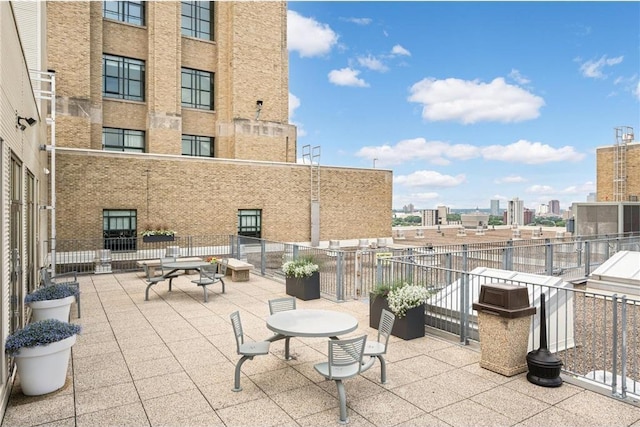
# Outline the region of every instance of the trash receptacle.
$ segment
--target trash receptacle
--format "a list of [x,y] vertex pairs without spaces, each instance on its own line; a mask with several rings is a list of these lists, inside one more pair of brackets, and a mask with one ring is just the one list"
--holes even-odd
[[526,359],[529,334],[531,326],[531,316],[536,313],[536,308],[530,306],[527,287],[516,286],[497,283],[482,285],[478,302],[473,304],[473,309],[478,312],[478,322],[481,351],[481,367],[506,376],[511,376],[527,371],[527,364]]
[[112,272],[111,262],[112,262],[111,250],[107,249],[100,249],[95,252],[94,262],[95,269],[94,272],[96,274],[103,274]]

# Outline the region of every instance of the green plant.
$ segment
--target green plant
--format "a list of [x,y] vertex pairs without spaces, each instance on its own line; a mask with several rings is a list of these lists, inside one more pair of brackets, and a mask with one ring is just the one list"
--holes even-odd
[[213,257],[215,256],[211,256],[207,258],[206,257],[206,262],[210,263],[211,264],[216,264],[217,262],[217,258]]
[[54,285],[44,286],[39,288],[35,291],[25,296],[25,303],[27,304],[32,302],[41,301],[61,299],[73,296],[78,296],[79,291],[78,287],[66,284],[52,284]]
[[312,257],[301,257],[292,261],[288,261],[283,264],[282,269],[286,277],[292,277],[301,278],[308,277],[312,276],[315,272],[319,271],[319,265],[314,262]]
[[160,235],[173,236],[177,233],[173,230],[169,229],[167,225],[163,224],[153,225],[147,224],[144,228],[140,235],[144,237],[149,236]]
[[10,335],[5,342],[5,352],[10,355],[15,355],[19,353],[20,348],[27,347],[35,347],[41,345],[45,345],[63,340],[81,332],[81,326],[53,319],[48,319],[31,323]]

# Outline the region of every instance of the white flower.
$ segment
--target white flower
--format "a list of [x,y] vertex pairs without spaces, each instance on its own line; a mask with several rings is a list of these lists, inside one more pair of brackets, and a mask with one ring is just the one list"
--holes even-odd
[[288,261],[284,263],[282,269],[286,277],[294,277],[298,278],[309,277],[313,275],[317,271],[319,271],[319,266],[315,264],[310,260],[305,258],[301,258],[293,261]]
[[399,318],[404,317],[409,309],[417,307],[426,302],[431,292],[426,287],[417,285],[408,285],[395,287],[389,291],[387,298],[390,310]]

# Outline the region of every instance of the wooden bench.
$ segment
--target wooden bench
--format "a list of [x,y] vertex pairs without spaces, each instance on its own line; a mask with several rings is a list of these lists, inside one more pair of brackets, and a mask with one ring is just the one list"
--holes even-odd
[[234,258],[228,258],[228,264],[227,269],[226,276],[231,276],[232,281],[237,282],[249,281],[249,276],[250,270],[254,267],[253,265],[239,260]]

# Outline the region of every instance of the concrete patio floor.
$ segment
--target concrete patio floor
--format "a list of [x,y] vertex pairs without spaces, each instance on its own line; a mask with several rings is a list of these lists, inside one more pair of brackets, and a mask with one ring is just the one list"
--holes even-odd
[[[235,362],[239,359],[228,314],[240,309],[246,339],[261,340],[271,335],[264,322],[269,313],[267,300],[284,296],[284,284],[252,274],[249,282],[228,282],[223,295],[219,286],[211,289],[208,303],[204,303],[202,289],[189,282],[196,275],[174,278],[173,292],[168,292],[168,282],[152,287],[149,301],[144,301],[145,282],[141,272],[81,276],[82,318],[76,320],[74,306],[71,311],[73,320],[84,327],[73,349],[67,383],[61,390],[44,396],[26,397],[20,391],[19,377],[15,382],[2,426],[338,426],[339,410],[335,382],[327,381],[314,371],[313,364],[326,359],[327,342],[320,339],[291,339],[292,362],[283,360],[284,341],[273,342],[270,355],[257,357],[243,364],[242,392],[232,392]],[[524,374],[508,378],[479,367],[480,350],[433,336],[407,341],[391,338],[387,359],[388,384],[379,384],[379,363],[361,376],[345,382],[350,426],[640,426],[640,408],[565,382],[560,388],[543,388],[529,383]],[[364,334],[375,340],[376,331],[368,327],[368,300],[337,303],[322,299],[306,302],[298,300],[298,308],[320,308],[349,312],[359,319],[359,329],[348,336]]]

